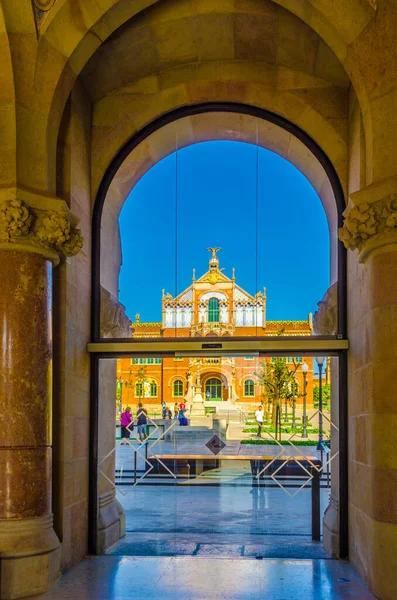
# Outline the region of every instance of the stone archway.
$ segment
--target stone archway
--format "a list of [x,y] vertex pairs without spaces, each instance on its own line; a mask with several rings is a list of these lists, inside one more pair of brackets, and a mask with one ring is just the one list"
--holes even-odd
[[[327,216],[330,233],[331,257],[331,283],[344,279],[344,252],[337,240],[337,228],[343,224],[342,212],[345,208],[343,189],[337,173],[319,146],[301,130],[286,120],[267,111],[240,104],[217,102],[186,107],[169,113],[152,123],[130,139],[117,156],[105,174],[99,187],[94,212],[93,253],[96,264],[94,271],[100,279],[101,286],[105,287],[113,296],[117,296],[119,267],[121,263],[118,217],[127,195],[138,180],[153,165],[152,150],[161,142],[161,154],[156,155],[161,158],[174,150],[177,137],[179,148],[204,139],[227,139],[251,142],[278,153],[299,168],[317,190]],[[346,304],[343,296],[345,288],[342,284],[339,289],[338,307]],[[94,313],[100,304],[99,291],[94,289]],[[345,330],[344,318],[342,314],[339,321],[339,333]],[[185,132],[194,130],[196,134],[184,138]],[[100,329],[98,324],[93,337],[100,337]],[[113,248],[116,252],[109,252],[108,248]]]
[[[214,54],[189,70],[185,55],[180,52],[178,63],[161,70],[150,69],[139,78],[122,79],[103,102],[94,102],[77,78],[90,58],[101,45],[110,56],[110,35],[155,2],[143,0],[133,3],[109,0],[73,8],[70,0],[58,0],[43,21],[35,23],[31,3],[2,0],[1,38],[5,41],[7,68],[2,70],[1,121],[4,130],[2,186],[5,202],[27,190],[26,202],[34,207],[56,207],[56,195],[63,198],[80,217],[86,241],[85,250],[73,261],[63,265],[55,276],[56,335],[55,378],[59,395],[54,408],[60,419],[61,435],[54,435],[54,465],[59,470],[54,490],[56,528],[62,538],[62,566],[63,570],[87,555],[87,493],[89,410],[89,377],[85,347],[89,337],[91,201],[107,167],[126,140],[112,134],[127,122],[119,108],[126,99],[134,127],[124,127],[127,138],[166,111],[194,103],[222,101],[245,102],[273,111],[297,124],[321,145],[321,132],[346,145],[340,168],[333,155],[327,156],[336,168],[362,221],[369,218],[362,205],[375,204],[370,210],[380,214],[388,210],[396,190],[395,163],[396,148],[395,73],[396,29],[391,1],[338,0],[334,2],[289,0],[250,2],[252,19],[278,5],[286,9],[288,22],[279,30],[291,38],[304,27],[318,34],[321,51],[304,78],[307,82],[321,63],[334,73],[336,55],[355,86],[344,99],[349,115],[342,119],[336,112],[332,94],[327,101],[319,80],[311,90],[303,85],[300,71],[296,95],[289,87],[281,102],[278,86],[263,84],[255,80],[271,81],[262,74],[274,72],[278,83],[285,87],[287,74],[293,81],[299,69],[279,65],[280,55],[254,74],[265,44],[273,35],[251,35],[255,42],[252,60],[239,66],[234,59],[224,61],[222,40],[209,36]],[[357,252],[350,253],[348,266],[350,355],[349,378],[350,439],[357,441],[351,448],[351,557],[378,596],[395,597],[393,553],[389,551],[395,539],[395,513],[379,499],[390,496],[389,486],[394,476],[388,448],[383,441],[393,439],[395,379],[395,292],[393,283],[396,279],[395,231],[380,239],[384,223],[376,220],[375,230],[368,234],[369,244],[360,238],[350,245],[352,250],[366,246],[372,254],[362,253],[363,264],[358,263]],[[184,27],[184,15],[168,2],[157,2],[163,27],[174,25],[177,39]],[[312,98],[297,115],[300,94]],[[141,51],[134,53],[143,65],[150,54]],[[348,215],[353,230],[357,224],[354,214]],[[383,255],[371,252],[381,242]],[[70,494],[69,480],[76,481],[74,494]],[[155,159],[163,150],[158,146],[151,158]],[[319,118],[328,112],[328,126]],[[198,20],[209,16],[197,9]],[[233,12],[242,12],[234,2]],[[77,297],[80,310],[73,309]],[[225,21],[231,18],[225,9]]]
[[[276,114],[244,104],[232,103],[207,103],[186,107],[170,112],[151,123],[127,142],[108,168],[98,190],[93,222],[93,253],[95,264],[94,270],[93,313],[97,318],[100,313],[99,293],[102,287],[109,286],[113,294],[117,295],[118,262],[120,258],[117,219],[125,198],[133,186],[152,164],[152,150],[161,142],[161,153],[157,152],[160,157],[174,150],[175,138],[179,139],[181,145],[187,145],[201,139],[237,139],[250,142],[254,141],[263,147],[268,147],[286,157],[289,161],[302,169],[318,192],[328,219],[331,243],[331,267],[333,282],[338,280],[343,284],[338,287],[340,315],[338,322],[338,333],[344,335],[346,325],[343,307],[346,303],[344,279],[345,275],[345,254],[337,240],[337,227],[342,224],[345,203],[343,189],[336,171],[323,151],[303,130]],[[237,397],[235,386],[226,383],[223,387],[223,400],[230,400],[233,404]],[[101,331],[97,320],[93,333],[94,339],[100,338]],[[184,131],[196,131],[196,138],[191,135],[184,138]],[[112,256],[108,248],[117,248],[117,254]],[[106,448],[101,452],[106,455]]]

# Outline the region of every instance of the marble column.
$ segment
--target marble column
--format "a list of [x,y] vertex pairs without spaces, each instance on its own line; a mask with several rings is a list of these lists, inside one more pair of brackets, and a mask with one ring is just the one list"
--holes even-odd
[[[61,201],[45,199],[47,210],[36,209],[41,198],[33,197],[34,208],[18,197],[15,192],[8,198],[0,197],[0,272],[2,276],[0,295],[0,335],[1,343],[0,366],[0,599],[9,600],[46,591],[59,574],[59,541],[54,531],[51,501],[52,469],[51,459],[52,389],[52,348],[51,305],[52,263],[57,262],[63,245],[66,254],[76,253],[82,245],[81,235],[71,226],[67,209]],[[32,193],[27,196],[32,201]]]

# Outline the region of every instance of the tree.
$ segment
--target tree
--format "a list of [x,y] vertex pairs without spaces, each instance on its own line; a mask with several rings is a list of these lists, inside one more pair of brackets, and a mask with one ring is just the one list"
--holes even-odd
[[145,366],[139,366],[134,376],[135,376],[134,380],[135,388],[138,392],[139,402],[142,402],[142,398],[144,397],[145,388],[145,384],[150,380],[147,376],[147,367]]
[[[329,406],[330,402],[331,392],[331,386],[328,384],[324,384],[322,390],[322,394],[323,404]],[[319,387],[317,386],[313,388],[313,402],[315,406],[319,406]]]
[[116,379],[116,405],[118,414],[121,414],[122,410],[122,389],[124,381],[122,377],[120,377]]
[[261,371],[259,375],[261,385],[265,388],[265,397],[272,406],[272,427],[276,428],[276,426],[279,421],[282,409],[282,402],[285,401],[289,402],[294,401],[298,395],[298,388],[295,376],[300,363],[294,363],[291,369],[288,367],[285,359],[280,356],[269,361],[263,361],[261,364]]

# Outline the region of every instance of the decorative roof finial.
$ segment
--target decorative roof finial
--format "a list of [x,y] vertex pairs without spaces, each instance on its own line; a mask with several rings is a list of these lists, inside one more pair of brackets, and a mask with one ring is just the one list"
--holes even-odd
[[232,280],[235,281],[235,269],[233,266],[232,271]]
[[197,269],[193,268],[192,273],[192,282],[196,281],[196,270]]
[[219,260],[217,257],[217,252],[221,250],[221,247],[210,247],[206,249],[211,252],[211,257],[209,261],[209,264],[210,270],[218,270],[219,266]]

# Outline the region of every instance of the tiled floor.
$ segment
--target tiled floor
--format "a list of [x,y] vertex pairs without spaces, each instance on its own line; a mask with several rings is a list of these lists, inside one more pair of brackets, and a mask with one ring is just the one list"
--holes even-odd
[[107,555],[120,556],[206,556],[235,558],[240,557],[263,558],[288,558],[295,559],[310,558],[329,558],[321,542],[312,542],[310,537],[284,536],[268,536],[241,534],[228,534],[224,535],[212,534],[182,533],[178,534],[156,533],[135,533],[129,533],[115,546],[109,551]]
[[30,600],[126,600],[140,598],[148,600],[370,600],[374,598],[365,587],[349,564],[332,560],[259,560],[243,558],[233,559],[189,557],[168,558],[164,557],[142,558],[104,556],[88,559],[68,572],[51,592]]
[[[118,499],[122,503],[127,519],[127,530],[134,532],[190,533],[264,535],[276,534],[306,536],[311,537],[311,488],[305,488],[292,498],[283,490],[278,487],[266,488],[256,488],[251,485],[243,486],[211,486],[185,485],[181,484],[177,486],[152,485],[124,488],[125,495],[118,494]],[[321,489],[321,516],[328,503],[329,489]],[[295,487],[287,491],[296,492]]]

